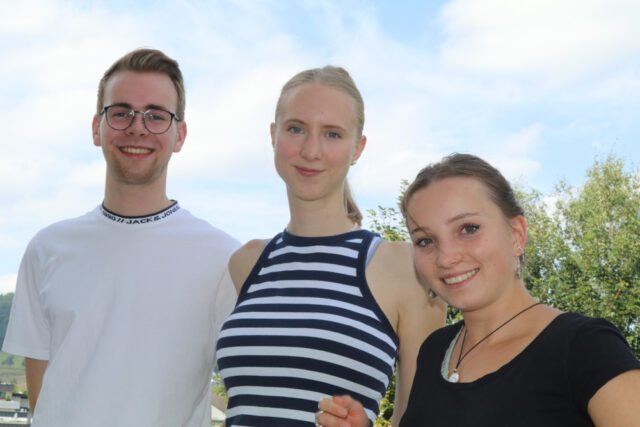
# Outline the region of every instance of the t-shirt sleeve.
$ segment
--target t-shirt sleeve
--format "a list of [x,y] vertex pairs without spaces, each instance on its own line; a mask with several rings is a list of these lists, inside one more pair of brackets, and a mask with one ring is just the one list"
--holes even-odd
[[603,319],[588,319],[584,324],[580,326],[571,342],[567,363],[570,384],[574,384],[574,391],[578,404],[586,411],[589,401],[598,390],[613,378],[627,371],[634,369],[640,369],[640,362],[634,355],[625,339],[615,326]]
[[2,349],[6,352],[36,359],[48,360],[50,355],[49,345],[50,339],[50,332],[49,323],[42,305],[40,295],[40,289],[42,285],[42,271],[39,266],[38,255],[35,250],[33,240],[28,246],[21,262],[17,278],[16,290],[12,303],[9,321]]

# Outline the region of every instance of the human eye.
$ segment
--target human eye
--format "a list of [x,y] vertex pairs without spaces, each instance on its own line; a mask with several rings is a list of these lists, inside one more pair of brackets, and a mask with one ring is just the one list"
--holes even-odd
[[433,239],[432,239],[428,237],[422,237],[414,239],[414,245],[421,248],[426,248],[430,247],[433,243]]
[[128,119],[131,114],[131,110],[129,108],[123,107],[109,107],[108,112],[109,118],[113,119],[118,120]]
[[168,112],[162,110],[158,110],[150,109],[145,112],[145,119],[154,122],[164,122],[170,120],[171,116]]
[[465,235],[472,235],[476,233],[480,230],[480,225],[476,224],[464,224],[461,229],[461,233]]
[[339,132],[333,131],[328,131],[326,134],[327,138],[332,139],[341,139],[342,137],[342,136]]
[[294,134],[302,134],[303,132],[303,131],[302,127],[298,126],[292,125],[287,128],[287,130],[288,132]]

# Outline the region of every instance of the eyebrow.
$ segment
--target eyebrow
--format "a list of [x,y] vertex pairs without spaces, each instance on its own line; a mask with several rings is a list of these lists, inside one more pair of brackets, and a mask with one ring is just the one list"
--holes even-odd
[[418,227],[415,228],[411,230],[409,234],[412,235],[417,232],[419,232],[421,231],[426,233],[426,231],[424,231],[429,229],[427,228],[418,226]]
[[[320,128],[327,129],[338,130],[342,132],[346,132],[346,129],[339,125],[331,124],[321,124]],[[300,119],[296,118],[291,118],[283,121],[284,124],[293,124],[308,125],[306,122]]]
[[169,112],[171,112],[171,110],[166,107],[160,105],[154,104],[147,104],[144,108],[146,109],[144,110],[153,109],[158,109],[163,110]]
[[[150,109],[158,109],[170,112],[170,110],[163,106],[162,106],[155,104],[148,104],[143,107],[143,111],[146,111]],[[117,106],[122,107],[129,108],[133,109],[132,105],[126,102],[117,102],[110,105],[111,106]]]
[[476,212],[465,212],[467,213],[462,213],[455,216],[446,221],[447,224],[450,224],[464,218],[480,215]]
[[305,125],[307,124],[303,121],[299,119],[293,118],[282,121],[286,124],[296,124]]
[[[446,224],[450,224],[459,220],[479,215],[479,213],[475,212],[466,212],[459,214],[451,218],[446,221]],[[417,232],[421,231],[426,233],[426,232],[430,228],[421,226],[414,227],[416,228],[411,229],[409,234],[411,235]],[[416,222],[411,217],[411,219],[415,224]]]

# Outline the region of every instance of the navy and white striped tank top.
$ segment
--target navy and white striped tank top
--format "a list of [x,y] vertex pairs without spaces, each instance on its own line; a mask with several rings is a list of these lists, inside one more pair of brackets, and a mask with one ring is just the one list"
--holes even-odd
[[398,339],[392,327],[371,294],[365,278],[365,270],[372,243],[380,240],[379,236],[366,230],[358,230],[336,236],[308,238],[295,236],[284,231],[268,243],[242,288],[235,308],[222,327],[217,346],[217,362],[228,393],[227,426],[315,426],[314,416],[319,400],[327,396],[347,394],[362,402],[369,417],[373,421],[378,412],[378,404],[386,389],[396,361]]

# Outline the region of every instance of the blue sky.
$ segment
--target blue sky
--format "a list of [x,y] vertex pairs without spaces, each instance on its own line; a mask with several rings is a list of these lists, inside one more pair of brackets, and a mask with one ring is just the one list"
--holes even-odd
[[365,97],[367,148],[349,177],[362,209],[394,205],[401,178],[411,179],[420,167],[453,151],[476,153],[498,166],[512,182],[550,194],[560,178],[580,187],[592,162],[613,153],[625,159],[628,169],[638,171],[640,160],[640,2],[633,0],[588,0],[316,1],[265,0],[207,1],[73,1],[35,0],[22,2],[0,1],[0,121],[2,131],[0,165],[0,292],[12,291],[22,253],[34,233],[48,224],[89,211],[102,201],[104,164],[100,150],[92,144],[90,130],[98,78],[111,63],[126,52],[141,46],[157,47],[179,61],[186,79],[188,136],[183,150],[171,159],[168,192],[186,208],[244,241],[256,237],[267,238],[285,227],[288,216],[284,187],[274,171],[268,130],[280,86],[299,70],[332,63],[349,69]]

